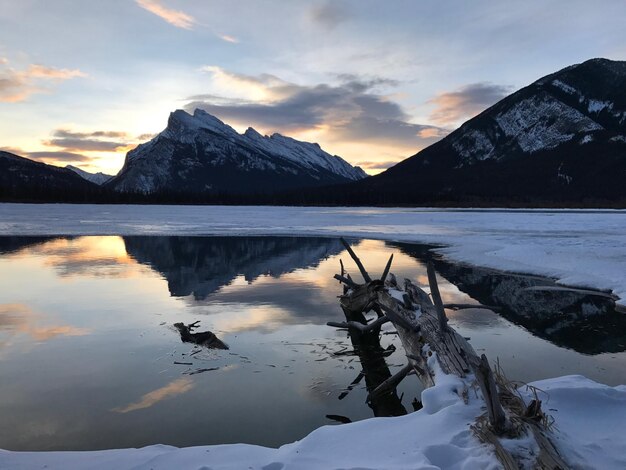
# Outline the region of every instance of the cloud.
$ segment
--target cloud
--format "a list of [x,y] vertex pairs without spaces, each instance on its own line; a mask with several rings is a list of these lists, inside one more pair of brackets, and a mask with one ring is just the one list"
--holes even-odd
[[135,402],[123,407],[118,407],[111,410],[120,413],[125,413],[150,407],[166,399],[171,398],[186,393],[194,387],[193,381],[189,378],[179,378],[160,388],[150,392],[142,396],[139,401]]
[[55,137],[66,138],[74,138],[78,139],[89,138],[128,138],[128,133],[121,131],[102,131],[80,132],[71,131],[66,129],[57,129],[54,133]]
[[486,83],[473,83],[465,86],[455,91],[442,93],[427,102],[436,106],[430,117],[433,122],[439,125],[446,126],[452,126],[473,117],[509,94],[511,87]]
[[172,25],[183,29],[192,30],[196,22],[193,17],[181,11],[170,9],[161,4],[161,2],[157,0],[136,0],[136,2],[140,7],[161,18]]
[[[37,64],[33,64],[24,70],[18,70],[8,67],[0,68],[0,102],[14,103],[26,100],[33,94],[50,92],[50,90],[45,84],[53,84],[70,79],[88,76],[79,70],[75,69],[61,69]],[[4,58],[0,64],[6,66],[9,62]]]
[[214,82],[220,89],[239,95],[233,99],[217,98],[213,95],[195,95],[185,107],[189,111],[199,108],[217,116],[225,121],[257,126],[265,132],[290,133],[315,129],[324,133],[327,140],[334,141],[384,142],[413,148],[422,147],[437,140],[447,132],[435,126],[412,123],[409,117],[399,105],[377,90],[382,86],[395,86],[395,81],[379,78],[362,78],[352,75],[341,75],[339,85],[321,84],[306,86],[291,83],[269,74],[254,76],[232,73],[217,67],[206,67],[202,70],[212,73]]
[[67,163],[76,162],[89,162],[93,159],[84,155],[76,153],[63,151],[38,151],[36,152],[27,152],[24,156],[33,160],[47,162],[51,161],[56,162],[63,162]]
[[340,24],[348,20],[351,16],[345,5],[341,1],[337,0],[332,1],[328,0],[313,6],[309,11],[311,19],[316,23],[328,30],[334,29]]
[[355,163],[360,167],[365,170],[385,170],[397,164],[399,162],[396,160],[388,160],[386,161],[366,161]]
[[50,164],[67,163],[89,162],[93,159],[84,155],[76,153],[63,151],[39,151],[31,152],[15,147],[1,147],[0,150],[41,162]]
[[53,138],[48,140],[42,141],[44,145],[52,147],[59,147],[65,152],[87,152],[91,151],[110,152],[121,150],[126,150],[137,142],[125,132],[117,131],[104,131],[100,130],[85,132],[81,132],[64,129],[56,129],[53,133]]
[[33,78],[41,78],[63,80],[79,77],[85,78],[87,75],[79,70],[75,69],[59,69],[36,64],[28,66],[27,75]]
[[126,148],[127,144],[120,142],[91,139],[69,138],[56,138],[42,142],[48,146],[58,147],[72,151],[115,151],[122,148]]
[[218,34],[217,36],[224,41],[231,43],[239,43],[239,40],[235,37],[230,35],[222,34]]

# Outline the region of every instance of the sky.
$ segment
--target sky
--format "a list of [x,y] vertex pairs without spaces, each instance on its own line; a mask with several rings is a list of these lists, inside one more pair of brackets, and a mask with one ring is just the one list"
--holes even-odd
[[115,174],[122,167],[126,152],[165,129],[170,111],[203,108],[241,132],[251,126],[265,134],[278,133],[313,142],[374,174],[430,145],[505,96],[543,76],[567,66],[597,57],[626,61],[625,1],[533,0],[526,1],[400,0],[256,0],[0,0],[0,149],[58,166],[74,165],[84,169]]

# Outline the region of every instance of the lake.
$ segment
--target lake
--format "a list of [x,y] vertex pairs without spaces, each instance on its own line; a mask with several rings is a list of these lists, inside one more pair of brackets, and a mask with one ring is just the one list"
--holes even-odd
[[[421,387],[414,375],[404,380],[395,392],[372,403],[366,403],[367,392],[406,364],[401,344],[388,323],[376,344],[354,345],[347,332],[326,326],[326,322],[344,320],[337,298],[343,289],[333,278],[341,258],[355,278],[359,276],[338,238],[270,237],[86,236],[78,237],[0,237],[0,448],[14,450],[85,450],[142,446],[159,443],[183,446],[240,442],[276,446],[299,439],[319,426],[369,418],[405,414],[419,407]],[[425,262],[433,261],[440,277],[440,289],[445,302],[496,306],[495,311],[475,308],[448,312],[451,324],[492,360],[498,359],[510,379],[524,382],[576,373],[612,385],[626,382],[626,321],[609,296],[594,292],[561,290],[552,280],[537,276],[515,275],[449,262],[432,254],[428,246],[353,238],[351,242],[372,275],[382,272],[390,252],[395,254],[392,272],[427,287]],[[196,331],[212,331],[229,349],[212,349],[185,342],[173,324],[200,322]]]

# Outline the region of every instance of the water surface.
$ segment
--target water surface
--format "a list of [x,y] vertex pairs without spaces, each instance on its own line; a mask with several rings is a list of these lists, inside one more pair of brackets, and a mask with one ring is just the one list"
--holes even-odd
[[[19,450],[131,448],[157,443],[181,446],[241,442],[275,446],[298,439],[321,425],[412,412],[422,391],[416,377],[408,377],[393,394],[366,404],[367,391],[401,368],[406,358],[390,324],[372,344],[354,344],[345,331],[337,331],[324,324],[343,319],[337,300],[342,288],[332,278],[342,258],[355,277],[359,276],[337,238],[92,236],[88,237],[0,237],[0,448]],[[605,297],[523,289],[554,284],[544,278],[508,275],[450,264],[433,256],[428,247],[353,239],[355,248],[373,275],[382,271],[389,253],[395,253],[393,272],[425,285],[425,261],[435,261],[445,302],[498,304],[500,312],[472,309],[449,313],[451,324],[494,360],[497,356],[511,379],[529,381],[556,375],[579,373],[609,384],[626,383],[624,321]],[[201,331],[210,330],[229,346],[228,350],[207,349],[184,341],[172,324],[198,322]]]

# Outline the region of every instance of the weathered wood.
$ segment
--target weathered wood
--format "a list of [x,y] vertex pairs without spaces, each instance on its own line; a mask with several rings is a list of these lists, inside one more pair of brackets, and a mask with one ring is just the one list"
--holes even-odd
[[447,324],[447,319],[438,287],[434,265],[430,261],[427,266],[427,272],[431,293],[432,299],[435,306],[438,318],[440,329],[442,333],[446,330]]
[[345,239],[341,236],[340,240],[354,261],[362,275],[365,282],[371,282],[372,280],[368,273],[365,269],[362,263],[350,246]]
[[378,397],[395,389],[400,382],[412,371],[414,371],[413,367],[410,363],[406,365],[399,371],[391,377],[378,386],[378,387],[368,394],[367,400],[368,402],[374,400]]
[[471,428],[481,441],[494,446],[496,456],[505,470],[519,470],[520,467],[512,455],[503,447],[498,438],[489,428],[480,425],[476,425]]
[[351,280],[351,279],[344,276],[343,275],[335,274],[333,278],[347,285],[348,287],[353,288],[357,288],[358,284]]
[[[499,369],[494,374],[485,355],[478,356],[466,339],[448,326],[444,308],[494,308],[480,305],[452,304],[444,305],[438,287],[434,266],[429,262],[427,269],[432,299],[425,291],[406,279],[404,283],[404,292],[399,289],[396,278],[386,267],[383,274],[384,284],[380,280],[367,281],[339,298],[344,311],[362,313],[369,310],[383,311],[386,317],[395,327],[409,362],[404,368],[371,391],[369,396],[374,397],[394,389],[401,380],[414,370],[426,388],[434,385],[434,373],[428,365],[430,356],[434,353],[443,372],[464,378],[473,372],[486,404],[487,412],[471,428],[482,441],[493,445],[497,457],[505,469],[517,469],[519,464],[511,453],[507,451],[499,440],[499,436],[510,438],[531,433],[540,449],[532,468],[549,469],[564,469],[568,467],[546,434],[543,424],[543,417],[538,400],[527,408],[520,396],[515,395]],[[467,403],[469,381],[458,393]],[[359,323],[354,329],[360,331],[371,326]],[[350,251],[355,262],[359,259]],[[363,267],[359,260],[357,266]],[[391,257],[387,265],[391,265]]]
[[389,273],[392,263],[394,255],[392,253],[386,265],[380,280],[384,283]]
[[493,373],[486,357],[483,353],[479,360],[472,358],[471,363],[473,370],[487,406],[488,417],[493,429],[496,434],[502,434],[506,429],[506,415],[500,401]]
[[376,301],[378,291],[383,287],[380,281],[374,281],[355,287],[352,291],[340,296],[340,304],[344,310],[361,313],[371,310]]
[[500,308],[496,306],[492,306],[477,304],[464,304],[451,303],[447,304],[442,304],[445,309],[457,310],[468,309],[486,309],[494,311],[500,310]]
[[339,322],[327,322],[327,325],[338,328],[356,329],[362,333],[365,333],[373,331],[379,331],[381,326],[386,323],[390,321],[386,316],[382,316],[370,323],[365,325],[361,323],[355,321]]

